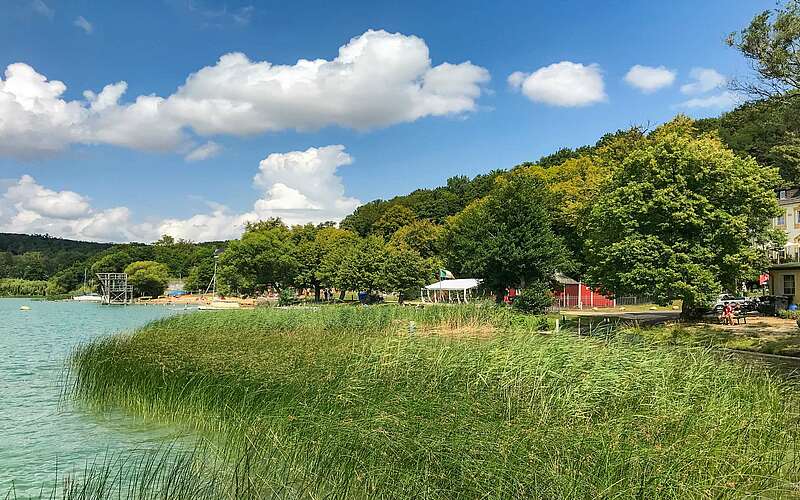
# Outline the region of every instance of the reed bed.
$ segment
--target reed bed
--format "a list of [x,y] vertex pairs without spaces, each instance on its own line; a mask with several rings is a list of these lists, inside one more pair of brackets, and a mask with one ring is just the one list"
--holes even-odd
[[[775,498],[800,496],[800,459],[798,449],[800,399],[796,386],[760,369],[720,359],[719,355],[703,349],[639,345],[620,338],[608,340],[538,332],[543,320],[517,316],[503,309],[463,306],[420,309],[392,307],[324,307],[316,309],[233,311],[184,315],[157,321],[130,335],[112,336],[81,347],[72,355],[70,394],[89,405],[122,407],[147,418],[173,420],[225,435],[223,462],[235,471],[246,456],[246,475],[214,473],[226,479],[225,494],[233,498],[669,498],[765,496]],[[493,335],[446,335],[449,331],[488,332]],[[246,495],[230,486],[243,481],[250,487]]]

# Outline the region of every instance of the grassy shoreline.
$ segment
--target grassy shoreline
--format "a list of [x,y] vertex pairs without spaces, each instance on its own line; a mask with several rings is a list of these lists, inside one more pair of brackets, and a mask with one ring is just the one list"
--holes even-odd
[[670,498],[762,495],[779,497],[797,495],[800,476],[798,393],[796,387],[754,367],[719,361],[719,355],[704,349],[657,346],[538,333],[542,322],[489,307],[363,308],[333,306],[312,310],[260,310],[187,315],[157,321],[131,335],[110,337],[79,348],[73,356],[72,394],[84,402],[124,408],[143,417],[178,421],[227,434],[233,457],[246,448],[254,452],[253,489],[305,496],[407,498],[631,497]]

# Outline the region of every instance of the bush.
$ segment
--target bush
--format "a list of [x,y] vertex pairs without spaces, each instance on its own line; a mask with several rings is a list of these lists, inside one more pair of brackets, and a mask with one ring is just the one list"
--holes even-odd
[[779,310],[777,314],[780,318],[785,319],[791,319],[796,320],[800,319],[800,311],[797,310],[793,311],[785,309],[781,310]]
[[279,306],[286,306],[294,304],[296,301],[296,291],[292,288],[284,288],[279,292],[278,303]]
[[538,281],[533,283],[522,291],[521,295],[515,297],[512,305],[515,310],[527,314],[543,314],[553,303],[553,296],[547,283]]

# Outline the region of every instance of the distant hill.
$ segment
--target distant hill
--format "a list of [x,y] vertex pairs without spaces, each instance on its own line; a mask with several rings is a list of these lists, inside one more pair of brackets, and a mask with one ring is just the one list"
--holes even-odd
[[6,252],[16,255],[21,255],[28,252],[40,252],[48,254],[66,252],[72,253],[73,252],[85,254],[94,253],[98,253],[113,246],[113,243],[100,243],[72,240],[59,238],[46,235],[33,235],[10,233],[0,233],[0,252]]
[[109,243],[98,243],[70,240],[43,235],[32,235],[8,233],[0,233],[0,278],[14,278],[30,280],[44,280],[63,270],[92,258],[114,246]]

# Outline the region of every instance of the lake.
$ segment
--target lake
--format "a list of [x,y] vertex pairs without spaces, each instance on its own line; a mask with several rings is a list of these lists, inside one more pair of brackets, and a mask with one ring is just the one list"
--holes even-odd
[[[57,474],[83,469],[86,463],[106,454],[135,449],[157,448],[164,443],[186,438],[182,432],[173,427],[142,421],[121,412],[104,412],[100,414],[61,399],[61,383],[66,359],[77,344],[115,332],[132,330],[152,320],[179,313],[163,306],[103,306],[91,303],[34,301],[21,299],[0,299],[0,442],[0,498],[4,498],[13,485],[18,495],[38,491],[42,484],[51,483]],[[30,311],[20,311],[22,304],[30,307]]]

